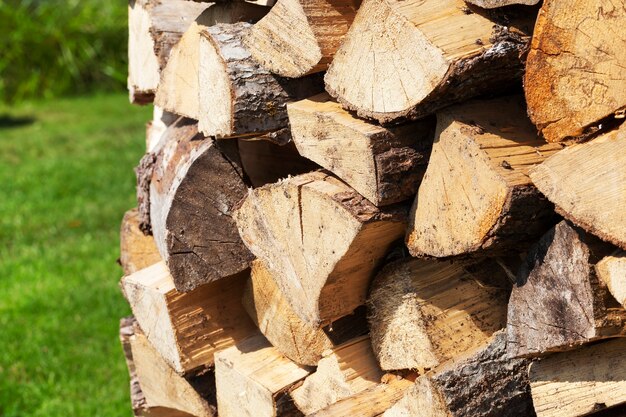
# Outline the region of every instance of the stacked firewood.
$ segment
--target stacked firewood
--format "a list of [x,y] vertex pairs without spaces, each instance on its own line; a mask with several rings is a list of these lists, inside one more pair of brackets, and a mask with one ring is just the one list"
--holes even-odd
[[626,392],[626,160],[626,6],[619,2],[574,0],[441,0],[304,0],[197,2],[182,0],[130,0],[129,89],[133,104],[154,103],[154,119],[147,124],[147,152],[136,168],[138,207],[124,216],[121,233],[122,290],[134,315],[121,321],[120,335],[130,373],[132,405],[135,416],[257,417],[284,416],[542,416],[623,415]]

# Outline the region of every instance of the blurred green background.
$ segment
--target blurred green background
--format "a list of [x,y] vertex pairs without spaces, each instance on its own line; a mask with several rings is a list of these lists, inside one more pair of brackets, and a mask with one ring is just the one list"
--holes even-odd
[[145,150],[145,122],[149,120],[151,109],[131,106],[124,91],[126,75],[127,3],[120,1],[71,0],[55,1],[0,1],[0,24],[3,40],[0,44],[0,417],[131,416],[127,372],[118,339],[118,320],[130,312],[117,285],[122,272],[116,261],[119,255],[119,227],[123,212],[135,205],[133,168]]

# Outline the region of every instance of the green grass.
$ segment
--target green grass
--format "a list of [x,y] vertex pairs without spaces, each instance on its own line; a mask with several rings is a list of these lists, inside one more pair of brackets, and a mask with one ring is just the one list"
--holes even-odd
[[122,269],[115,263],[119,253],[119,226],[124,211],[135,205],[133,169],[144,151],[145,123],[150,118],[150,108],[132,108],[123,94],[25,104],[9,109],[0,107],[0,126],[7,111],[13,116],[31,116],[36,119],[32,124],[0,129],[0,416],[82,417],[131,415],[128,394],[128,377],[118,337],[118,318],[129,314],[129,309],[117,288]]

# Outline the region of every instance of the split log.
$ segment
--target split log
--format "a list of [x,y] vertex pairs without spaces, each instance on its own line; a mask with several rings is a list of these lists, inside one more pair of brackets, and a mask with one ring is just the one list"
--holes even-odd
[[341,400],[307,417],[351,417],[355,416],[364,417],[377,417],[381,415],[398,401],[413,384],[412,380],[389,375],[388,382],[382,383],[378,385]]
[[169,128],[162,139],[162,145],[154,157],[154,167],[152,175],[148,171],[150,196],[150,216],[152,229],[157,246],[172,275],[176,288],[180,291],[190,291],[202,284],[233,276],[247,269],[253,257],[240,240],[232,215],[232,210],[247,193],[247,185],[244,181],[236,153],[228,149],[226,144],[219,145],[197,133],[197,123],[188,119],[181,118]]
[[425,171],[430,153],[434,131],[434,119],[431,118],[397,127],[386,128],[358,119],[343,109],[326,94],[321,94],[298,102],[290,103],[287,107],[293,140],[301,155],[312,160],[332,172],[378,207],[403,201],[413,197],[416,193]]
[[276,74],[287,77],[301,77],[308,74],[326,70],[334,55],[341,44],[353,20],[361,0],[278,0],[267,15],[252,27],[249,33],[244,39],[244,43],[254,58],[266,68]]
[[205,135],[219,138],[249,136],[258,136],[263,133],[278,130],[288,126],[286,107],[287,102],[304,98],[323,91],[321,76],[314,75],[294,80],[285,79],[273,75],[254,60],[242,42],[243,35],[249,30],[251,25],[246,23],[218,24],[205,29],[200,33],[199,104],[199,128]]
[[374,352],[383,370],[424,369],[434,367],[459,356],[468,351],[485,345],[492,334],[506,326],[506,305],[508,293],[504,271],[480,265],[471,273],[460,263],[445,263],[416,259],[394,262],[385,267],[372,283],[368,300],[370,332]]
[[160,73],[166,64],[172,47],[178,42],[182,35],[192,23],[212,3],[199,3],[182,0],[169,0],[164,2],[156,0],[130,0],[128,12],[129,26],[129,40],[128,47],[129,65],[128,88],[131,103],[140,104],[146,104],[152,102],[159,82]]
[[540,0],[465,0],[467,3],[472,4],[485,9],[490,9],[508,6],[515,5],[525,5],[530,6],[538,4]]
[[146,126],[146,152],[152,152],[159,142],[162,136],[165,132],[168,126],[169,126],[177,120],[179,116],[173,113],[164,110],[157,105],[154,105],[153,110],[153,118]]
[[239,155],[243,170],[248,178],[252,186],[256,188],[267,184],[276,182],[291,175],[296,175],[312,171],[319,169],[319,166],[299,154],[294,144],[290,141],[284,144],[279,144],[263,138],[242,139],[238,140]]
[[177,375],[153,348],[133,317],[120,320],[120,338],[131,377],[131,400],[135,416],[156,417],[212,417],[216,415],[215,378],[212,370],[203,375],[187,379]]
[[506,356],[506,336],[504,331],[498,331],[486,346],[447,363],[418,378],[413,386],[400,401],[382,415],[386,417],[513,417],[534,415],[528,376],[528,368],[530,361],[526,359],[511,359]]
[[599,237],[626,250],[626,211],[622,208],[626,207],[626,155],[623,144],[626,140],[626,124],[618,129],[586,143],[569,147],[556,154],[530,171],[530,177],[539,190],[551,201],[555,204],[557,211],[570,221]]
[[251,22],[258,21],[270,9],[245,2],[234,1],[232,2],[216,3],[207,8],[189,27],[180,40],[172,49],[167,64],[162,71],[160,80],[155,98],[155,103],[167,110],[183,116],[198,120],[199,116],[199,86],[198,82],[200,62],[199,63],[200,33],[210,26],[220,23],[233,23],[242,21]]
[[[529,373],[532,397],[536,413],[540,417],[559,417],[563,416],[574,417],[591,414],[626,402],[626,357],[624,353],[626,346],[626,339],[621,338],[583,347],[575,351],[559,353],[540,360],[531,365]],[[614,416],[623,415],[623,409],[621,414],[617,412]],[[609,408],[606,413],[611,416]]]
[[296,314],[314,326],[320,327],[349,314],[364,303],[370,279],[392,243],[402,236],[406,225],[405,208],[400,206],[382,212],[345,184],[323,172],[314,172],[289,178],[279,183],[266,185],[251,192],[234,216],[241,235],[245,243],[256,256],[264,261]]
[[534,356],[556,351],[573,349],[582,344],[607,337],[626,336],[626,312],[609,293],[605,284],[598,279],[593,266],[605,255],[611,253],[614,248],[564,220],[543,236],[531,249],[519,272],[517,285],[513,289],[509,302],[507,328],[509,353],[513,356]]
[[214,354],[233,345],[254,333],[255,327],[248,317],[240,301],[248,275],[243,273],[228,280],[222,280],[201,286],[190,292],[182,293],[175,289],[172,280],[164,263],[159,263],[123,278],[121,284],[124,293],[139,324],[154,347],[174,370],[181,374],[194,374],[214,363]]
[[268,340],[284,355],[293,361],[301,365],[315,366],[322,357],[323,353],[333,347],[357,336],[367,333],[367,328],[363,314],[356,314],[345,317],[333,323],[330,329],[326,328],[322,329],[305,322],[299,318],[287,301],[265,265],[259,260],[255,260],[252,265],[251,278],[246,286],[243,298],[244,307],[256,325]]
[[545,0],[538,16],[527,61],[524,85],[530,117],[549,143],[587,135],[603,129],[614,116],[623,117],[626,106],[626,93],[625,84],[626,51],[619,40],[623,38],[623,29],[626,25],[626,10],[618,3],[577,0]]
[[469,10],[463,0],[408,0],[400,2],[391,0],[366,0],[360,8],[343,44],[336,54],[325,76],[326,90],[347,109],[356,111],[359,116],[374,119],[383,124],[409,119],[418,119],[446,106],[485,93],[508,88],[520,79],[523,71],[521,56],[528,44],[532,20],[531,13],[495,10],[489,12]]
[[384,373],[379,367],[373,354],[369,337],[364,336],[345,343],[328,352],[319,362],[316,372],[307,377],[301,386],[292,391],[291,396],[298,409],[307,415],[317,412],[340,400],[354,395],[365,390],[375,387],[379,384]]
[[297,384],[309,374],[309,370],[296,364],[285,357],[268,343],[262,335],[250,338],[216,355],[216,378],[217,400],[220,417],[258,417],[295,416],[301,415],[295,408],[289,393],[290,389]]
[[161,259],[153,237],[149,235],[145,235],[139,228],[139,215],[137,209],[131,209],[125,213],[122,221],[120,235],[120,263],[123,269],[125,275],[129,275],[160,261]]
[[557,144],[547,144],[537,136],[534,126],[528,121],[523,100],[519,97],[508,97],[491,100],[474,101],[447,109],[437,114],[437,129],[430,161],[411,212],[406,242],[412,256],[446,257],[476,252],[494,254],[513,249],[519,251],[534,242],[557,221],[553,206],[533,185],[528,175],[528,170],[563,148]]
[[598,277],[607,287],[609,291],[613,296],[622,306],[626,308],[626,252],[621,251],[621,252],[607,256],[595,265],[595,270]]

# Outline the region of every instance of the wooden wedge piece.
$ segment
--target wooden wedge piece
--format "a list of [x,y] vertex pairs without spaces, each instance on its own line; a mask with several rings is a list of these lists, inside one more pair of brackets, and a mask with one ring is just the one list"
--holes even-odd
[[120,233],[120,263],[126,276],[161,261],[161,258],[153,238],[151,235],[146,235],[139,229],[139,217],[138,210],[135,208],[126,212],[123,218]]
[[146,152],[152,152],[157,145],[167,128],[179,118],[179,116],[175,114],[162,109],[162,108],[157,105],[153,105],[153,119],[147,123],[146,130]]
[[622,306],[626,308],[626,253],[621,251],[605,257],[595,265],[595,270],[598,277],[608,288],[609,291],[613,296]]
[[385,128],[356,118],[331,99],[328,94],[324,93],[287,105],[293,141],[301,154],[332,172],[377,206],[383,206],[403,201],[413,197],[416,193],[425,171],[430,153],[434,131],[434,119],[431,118],[397,127]]
[[478,252],[492,254],[509,250],[521,251],[535,241],[558,220],[552,205],[534,186],[528,175],[530,169],[563,148],[557,144],[547,144],[536,135],[536,130],[527,118],[522,98],[514,96],[489,100],[473,101],[444,110],[437,114],[437,129],[430,161],[412,209],[406,243],[413,256],[445,257]]

